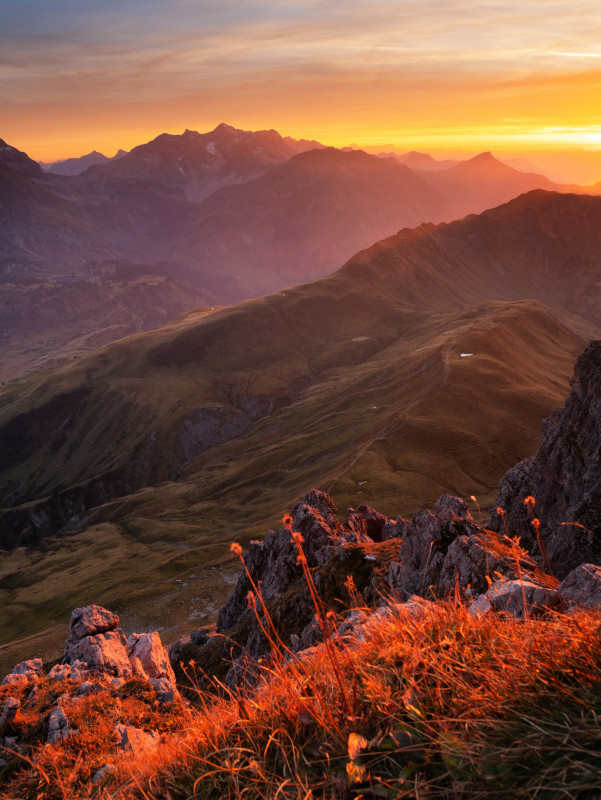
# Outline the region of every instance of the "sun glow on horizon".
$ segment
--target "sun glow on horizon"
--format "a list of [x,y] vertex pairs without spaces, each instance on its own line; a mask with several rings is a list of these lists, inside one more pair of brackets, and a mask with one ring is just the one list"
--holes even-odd
[[253,3],[238,0],[225,4],[176,0],[168,7],[136,0],[111,9],[99,0],[78,5],[62,0],[51,12],[41,0],[30,0],[6,10],[0,32],[0,99],[4,111],[0,137],[33,157],[46,162],[83,155],[95,149],[107,155],[147,142],[163,132],[180,133],[187,128],[207,132],[222,122],[247,130],[274,128],[284,135],[318,140],[327,145],[391,146],[407,150],[468,150],[471,154],[492,149],[525,152],[550,149],[595,150],[601,146],[601,55],[596,34],[601,23],[601,8],[587,0],[576,0],[568,6],[555,0],[508,0],[503,5],[456,0],[377,0],[349,0],[343,7],[320,0]]

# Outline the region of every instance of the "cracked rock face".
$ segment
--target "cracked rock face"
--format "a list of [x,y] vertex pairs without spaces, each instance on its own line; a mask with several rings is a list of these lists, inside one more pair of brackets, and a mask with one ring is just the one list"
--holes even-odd
[[133,634],[127,639],[126,646],[127,654],[135,674],[148,680],[154,689],[161,694],[171,693],[175,696],[178,692],[174,673],[170,663],[167,650],[162,644],[159,635],[156,631],[152,633]]
[[[297,562],[297,549],[292,541],[288,528],[284,527],[276,531],[268,531],[265,541],[252,541],[244,558],[246,566],[256,586],[261,582],[262,596],[266,602],[279,597],[295,581],[301,577],[302,571]],[[336,507],[328,495],[318,490],[311,490],[292,508],[292,529],[301,533],[304,540],[303,548],[310,568],[317,565],[320,555],[336,537],[344,532],[336,517]],[[217,629],[220,633],[232,627],[248,610],[247,595],[253,586],[246,573],[242,571],[234,590],[219,613]]]
[[[501,482],[496,505],[506,511],[506,523],[511,537],[516,534],[542,567],[545,558],[531,521],[534,516],[541,521],[540,535],[554,575],[560,580],[581,563],[601,564],[601,341],[591,341],[577,362],[570,392],[563,409],[555,410],[543,424],[543,438],[535,456],[520,463],[508,471]],[[491,528],[503,531],[503,521],[496,512],[491,519]],[[536,504],[530,509],[524,505],[524,498],[533,496]]]
[[[389,581],[392,587],[408,598],[414,594],[427,595],[431,586],[437,594],[444,563],[451,545],[459,536],[477,532],[479,527],[469,513],[467,504],[459,498],[449,495],[444,495],[437,501],[433,515],[429,510],[420,509],[405,528],[398,561],[392,564],[389,574]],[[455,574],[452,572],[452,585],[455,586]]]

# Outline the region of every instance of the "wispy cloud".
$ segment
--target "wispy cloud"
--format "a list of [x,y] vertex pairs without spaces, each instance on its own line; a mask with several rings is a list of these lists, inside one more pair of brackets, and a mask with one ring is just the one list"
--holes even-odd
[[[504,3],[476,0],[348,0],[341,4],[323,0],[69,0],[1,0],[0,5],[0,101],[6,114],[17,120],[19,111],[40,104],[48,114],[55,106],[64,115],[69,106],[91,114],[93,110],[153,102],[157,108],[180,103],[216,104],[222,109],[231,98],[231,120],[238,108],[262,107],[266,121],[286,104],[305,114],[310,102],[316,107],[325,107],[340,94],[347,108],[352,97],[391,124],[392,117],[386,106],[412,102],[424,117],[422,96],[446,109],[449,83],[457,86],[467,104],[469,87],[475,87],[471,103],[487,106],[481,83],[488,81],[493,96],[502,83],[511,92],[518,83],[534,87],[536,80],[574,75],[596,68],[601,5],[590,0],[508,0]],[[399,125],[406,117],[396,114]]]

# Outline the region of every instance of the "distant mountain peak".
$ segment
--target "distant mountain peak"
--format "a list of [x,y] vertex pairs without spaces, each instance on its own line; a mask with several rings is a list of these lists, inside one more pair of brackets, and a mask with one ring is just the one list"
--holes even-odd
[[466,163],[477,163],[475,164],[493,163],[500,164],[501,162],[495,157],[491,151],[486,151],[477,155],[470,159],[468,159]]
[[39,164],[31,159],[27,154],[10,145],[4,140],[0,139],[0,165],[11,168],[16,171],[29,177],[42,177],[43,171]]

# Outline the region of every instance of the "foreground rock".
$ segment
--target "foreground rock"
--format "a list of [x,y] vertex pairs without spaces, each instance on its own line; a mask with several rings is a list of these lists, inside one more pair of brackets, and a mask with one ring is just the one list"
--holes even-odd
[[41,677],[43,673],[42,659],[36,658],[21,663],[15,666],[2,680],[2,685],[10,684],[15,685],[26,685],[36,683]]
[[501,579],[494,583],[487,592],[476,599],[470,606],[470,613],[475,614],[483,614],[495,611],[505,611],[517,618],[545,613],[549,610],[563,608],[562,597],[558,591],[531,582],[514,580],[506,581]]
[[[553,575],[562,580],[573,569],[583,563],[601,564],[601,341],[592,341],[578,360],[570,392],[563,409],[555,411],[543,424],[543,438],[535,456],[520,463],[506,473],[500,484],[497,506],[504,510],[510,535],[516,535],[542,567],[545,563],[545,549]],[[491,520],[491,527],[498,531],[503,530],[503,519],[496,512]],[[540,538],[532,522],[533,518],[540,520]],[[534,498],[535,504],[523,503],[528,498]]]
[[557,588],[564,601],[571,606],[584,607],[594,607],[601,608],[601,567],[593,564],[582,564],[571,571]]
[[84,662],[89,671],[127,680],[133,673],[126,649],[126,638],[119,626],[119,616],[97,605],[92,605],[87,607],[75,609],[72,613],[64,654],[64,661],[69,664],[76,662]]
[[174,700],[178,695],[175,675],[171,666],[167,649],[162,645],[158,631],[153,633],[133,634],[128,638],[126,643],[127,655],[135,675],[146,679],[157,693],[160,700],[169,702]]

